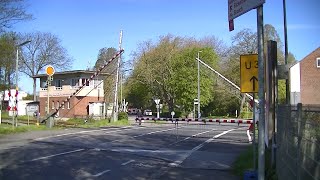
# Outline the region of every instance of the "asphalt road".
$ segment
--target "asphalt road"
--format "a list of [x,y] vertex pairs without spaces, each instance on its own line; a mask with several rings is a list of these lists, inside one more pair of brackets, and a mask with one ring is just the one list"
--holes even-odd
[[177,125],[170,123],[144,123],[140,126],[136,125],[124,127],[112,127],[96,129],[68,129],[56,131],[40,131],[0,137],[0,179],[28,179],[32,180],[43,179],[49,180],[94,179],[130,180],[135,179],[140,180],[159,179],[163,180],[174,179],[218,179],[241,179],[230,172],[230,167],[237,156],[249,145],[246,130],[248,125],[222,124],[213,123],[208,125],[189,123],[181,123]]

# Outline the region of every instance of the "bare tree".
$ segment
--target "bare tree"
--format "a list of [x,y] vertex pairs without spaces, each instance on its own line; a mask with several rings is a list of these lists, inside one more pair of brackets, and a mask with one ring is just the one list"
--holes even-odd
[[47,65],[51,65],[57,70],[65,70],[70,68],[73,61],[73,59],[69,57],[66,49],[61,46],[61,41],[54,35],[50,33],[34,32],[36,33],[31,33],[23,35],[22,38],[23,41],[27,40],[31,40],[31,42],[25,45],[22,50],[22,54],[19,62],[21,67],[19,70],[25,74],[33,79],[33,87],[34,99],[35,101],[36,87],[36,79],[32,76],[38,75]]
[[32,19],[32,15],[26,13],[26,6],[24,2],[24,0],[0,0],[0,33],[5,31],[7,29],[12,27],[12,25],[20,21],[31,19]]

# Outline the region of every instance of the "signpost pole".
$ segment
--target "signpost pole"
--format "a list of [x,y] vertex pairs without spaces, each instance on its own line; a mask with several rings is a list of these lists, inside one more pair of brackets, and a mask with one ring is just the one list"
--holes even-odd
[[265,100],[264,85],[264,42],[263,17],[263,5],[262,5],[257,8],[257,21],[258,43],[258,64],[259,70],[258,74],[259,84],[259,106],[260,110],[259,119],[259,123],[258,150],[258,179],[260,180],[264,180],[265,176],[265,142],[264,144],[265,136],[265,103],[264,98]]
[[49,110],[49,90],[50,82],[49,84],[50,80],[50,74],[47,78],[47,109],[46,113],[48,116],[50,111]]
[[253,111],[253,142],[252,140],[253,148],[253,168],[255,172],[256,170],[256,142],[255,135],[256,137],[255,131],[256,127],[255,129],[256,125],[255,127],[256,121],[255,110],[256,106],[255,101],[255,95],[256,94],[252,93],[253,100],[251,101],[253,101],[252,105]]

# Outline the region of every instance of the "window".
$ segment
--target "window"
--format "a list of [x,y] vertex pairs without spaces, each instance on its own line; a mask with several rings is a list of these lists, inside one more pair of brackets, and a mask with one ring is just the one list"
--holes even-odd
[[318,58],[316,58],[317,68],[320,68],[320,57]]
[[82,78],[81,81],[81,85],[90,86],[90,84],[88,83],[90,83],[89,80],[89,79]]
[[79,79],[72,79],[71,82],[71,86],[79,86]]
[[55,104],[53,100],[52,103],[52,107],[50,108],[55,109]]
[[55,87],[62,87],[62,80],[60,79],[56,79],[55,82]]
[[57,108],[59,108],[60,104],[59,100],[58,102],[57,100]]
[[70,109],[70,102],[68,102],[67,105],[67,109]]
[[65,103],[66,102],[62,101],[62,109],[65,109]]

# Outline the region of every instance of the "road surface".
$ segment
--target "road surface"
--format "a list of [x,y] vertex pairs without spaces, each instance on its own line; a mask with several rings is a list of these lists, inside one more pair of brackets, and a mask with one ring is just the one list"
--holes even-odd
[[150,121],[137,125],[122,127],[110,127],[95,129],[70,129],[51,131],[32,132],[0,137],[0,179],[28,179],[32,180],[43,179],[49,180],[92,179],[118,179],[127,180],[158,179],[162,180],[175,179],[241,179],[230,172],[231,165],[237,156],[249,146],[246,133],[247,125],[227,124],[221,124],[215,123],[204,125],[200,123],[183,123],[176,125],[172,123],[147,123]]

